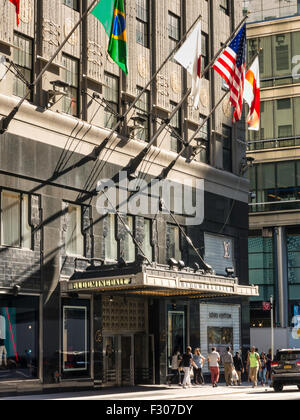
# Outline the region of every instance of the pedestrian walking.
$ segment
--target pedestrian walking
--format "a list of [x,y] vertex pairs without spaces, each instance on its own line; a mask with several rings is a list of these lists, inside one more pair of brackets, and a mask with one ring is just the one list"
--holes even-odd
[[237,373],[238,377],[238,382],[237,380],[238,385],[241,385],[242,383],[242,375],[244,372],[244,364],[239,352],[236,352],[236,354],[233,358],[234,367]]
[[204,356],[201,355],[201,351],[200,348],[196,348],[194,351],[193,359],[196,365],[197,365],[197,370],[194,366],[194,381],[195,385],[200,385],[204,384],[204,380],[202,370],[203,365],[205,360],[206,360]]
[[208,361],[209,367],[211,374],[211,380],[213,388],[218,386],[220,372],[219,367],[219,363],[221,359],[220,356],[221,355],[217,352],[215,347],[213,347],[211,352],[208,356]]
[[256,348],[253,346],[248,356],[247,365],[247,369],[249,372],[249,377],[251,381],[253,384],[253,388],[257,386],[257,382],[258,372],[260,368],[260,357],[258,353],[256,352]]
[[233,361],[233,357],[231,353],[231,348],[227,346],[226,351],[222,356],[222,362],[224,367],[224,371],[225,377],[226,386],[231,386],[232,384],[232,373],[234,366]]
[[272,351],[270,348],[266,357],[267,358],[266,369],[267,367],[266,377],[266,381],[268,384],[270,379],[271,381],[271,369],[272,355]]
[[181,363],[182,357],[179,350],[176,349],[173,354],[171,362],[171,365],[172,375],[174,375],[174,380],[179,384],[177,385],[181,385],[181,369],[180,365]]
[[264,352],[262,352],[260,356],[260,366],[259,377],[261,385],[264,386],[266,385],[266,381],[267,365],[267,360],[266,356]]
[[181,364],[182,367],[184,372],[183,387],[184,388],[186,388],[186,386],[191,386],[191,371],[194,366],[197,370],[197,366],[193,360],[192,349],[189,345],[186,350],[186,353],[183,354]]

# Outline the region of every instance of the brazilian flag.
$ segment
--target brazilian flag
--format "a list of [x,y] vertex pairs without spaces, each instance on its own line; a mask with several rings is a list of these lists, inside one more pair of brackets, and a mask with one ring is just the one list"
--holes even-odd
[[101,22],[104,27],[106,32],[110,39],[108,48],[108,52],[112,59],[116,62],[126,75],[128,74],[127,59],[127,47],[126,24],[126,18],[123,0],[100,0],[91,13]]

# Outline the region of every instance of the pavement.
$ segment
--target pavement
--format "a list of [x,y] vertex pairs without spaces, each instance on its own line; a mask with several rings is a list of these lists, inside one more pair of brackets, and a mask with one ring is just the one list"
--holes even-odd
[[[264,387],[260,386],[253,388],[249,383],[245,383],[240,386],[231,386],[227,387],[224,383],[215,388],[208,384],[201,386],[192,386],[185,389],[176,385],[169,386],[163,385],[158,385],[140,386],[124,388],[117,388],[101,389],[94,391],[70,392],[51,394],[25,395],[21,396],[0,398],[0,400],[86,400],[109,401],[148,401],[177,400],[226,399],[235,399],[235,396],[241,398],[241,396],[251,399],[260,396],[267,397],[266,393],[274,395],[274,390],[268,386]],[[297,398],[300,398],[298,388],[292,390]]]

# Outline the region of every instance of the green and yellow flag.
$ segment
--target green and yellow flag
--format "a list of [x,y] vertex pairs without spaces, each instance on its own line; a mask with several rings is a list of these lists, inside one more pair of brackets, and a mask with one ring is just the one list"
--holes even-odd
[[91,13],[101,22],[104,27],[106,32],[110,39],[108,48],[108,52],[112,59],[116,62],[126,75],[128,74],[127,59],[127,47],[126,24],[126,18],[123,0],[100,0]]

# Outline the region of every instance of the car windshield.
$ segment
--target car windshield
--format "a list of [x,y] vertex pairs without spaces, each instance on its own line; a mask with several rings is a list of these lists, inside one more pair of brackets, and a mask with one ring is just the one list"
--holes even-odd
[[300,352],[280,352],[278,356],[278,360],[283,361],[293,361],[300,360]]

